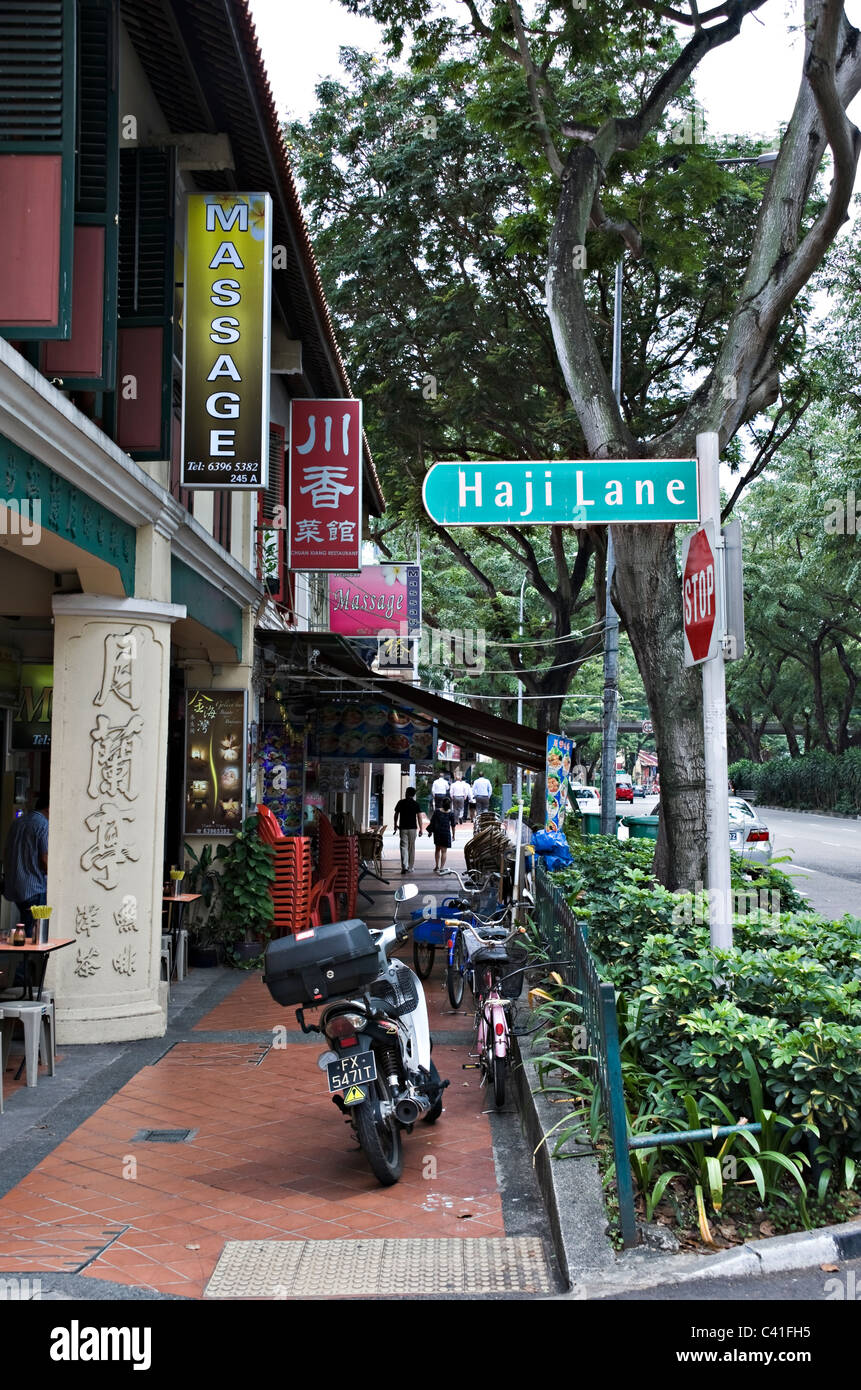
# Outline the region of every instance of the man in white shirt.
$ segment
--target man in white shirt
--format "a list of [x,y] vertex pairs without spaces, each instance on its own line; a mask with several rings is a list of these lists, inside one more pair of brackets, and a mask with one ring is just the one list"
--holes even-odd
[[483,812],[488,810],[493,789],[492,785],[488,778],[482,775],[475,780],[472,787],[472,791],[475,799],[476,811],[476,818]]
[[464,778],[462,772],[457,771],[450,788],[449,794],[452,801],[452,806],[457,822],[462,824],[468,817],[468,809],[471,793],[470,785]]
[[432,785],[431,791],[434,799],[434,807],[441,810],[443,799],[449,795],[449,783],[441,770]]

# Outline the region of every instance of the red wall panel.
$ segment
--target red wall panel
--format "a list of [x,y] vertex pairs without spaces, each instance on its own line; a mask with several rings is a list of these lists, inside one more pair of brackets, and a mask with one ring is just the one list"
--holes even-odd
[[97,226],[77,226],[75,230],[72,305],[72,335],[69,341],[47,342],[43,349],[43,370],[48,376],[100,377],[102,373],[105,237],[105,228]]
[[0,310],[0,326],[56,326],[59,318],[60,235],[62,156],[46,155],[0,155]]
[[117,413],[116,443],[125,450],[158,451],[161,445],[162,377],[163,329],[160,325],[120,328],[118,336]]

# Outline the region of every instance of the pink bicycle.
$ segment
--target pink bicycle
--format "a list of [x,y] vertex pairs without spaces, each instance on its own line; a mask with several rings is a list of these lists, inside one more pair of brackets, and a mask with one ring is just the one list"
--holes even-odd
[[[464,920],[446,919],[446,925],[458,929],[458,939],[465,956],[462,975],[469,983],[474,997],[476,1026],[474,1062],[470,1063],[482,1072],[482,1083],[492,1087],[496,1108],[504,1107],[510,1062],[511,1016],[522,979],[521,952],[513,953],[510,947],[515,938],[526,933],[524,928],[516,927],[512,930],[481,923],[477,928]],[[511,991],[505,987],[513,976],[517,981],[517,988]]]

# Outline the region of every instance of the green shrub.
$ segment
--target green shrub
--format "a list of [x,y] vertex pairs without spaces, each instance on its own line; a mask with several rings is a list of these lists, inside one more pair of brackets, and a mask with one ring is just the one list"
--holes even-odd
[[[653,847],[638,841],[619,842],[597,836],[572,847],[575,863],[555,877],[585,935],[603,974],[616,988],[626,1096],[632,1127],[648,1126],[656,1116],[666,1128],[684,1128],[685,1106],[701,1106],[708,1125],[751,1117],[750,1058],[755,1058],[768,1115],[774,1112],[786,1133],[808,1133],[826,1167],[813,1167],[803,1180],[820,1190],[835,1170],[848,1184],[861,1150],[861,920],[849,916],[832,923],[809,910],[784,873],[774,865],[764,869],[733,857],[733,886],[742,894],[750,888],[749,910],[735,913],[733,950],[713,952],[710,947],[707,904],[702,895],[669,893],[656,883],[650,869]],[[649,1169],[649,1184],[669,1160]]]
[[730,765],[729,776],[735,788],[751,790],[756,800],[761,803],[792,808],[830,810],[836,810],[843,814],[861,813],[861,748],[852,748],[837,756],[819,748],[797,758],[785,756],[759,764],[746,759]]

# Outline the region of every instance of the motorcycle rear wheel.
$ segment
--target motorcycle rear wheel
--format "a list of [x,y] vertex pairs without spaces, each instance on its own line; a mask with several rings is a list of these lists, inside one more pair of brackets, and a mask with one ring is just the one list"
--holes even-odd
[[374,1175],[383,1186],[393,1185],[401,1178],[403,1167],[403,1150],[401,1130],[394,1120],[389,1125],[381,1120],[374,1101],[389,1101],[389,1096],[385,1081],[380,1076],[369,1084],[369,1098],[354,1108],[354,1121],[358,1140]]

